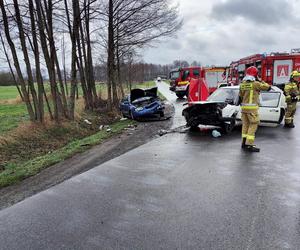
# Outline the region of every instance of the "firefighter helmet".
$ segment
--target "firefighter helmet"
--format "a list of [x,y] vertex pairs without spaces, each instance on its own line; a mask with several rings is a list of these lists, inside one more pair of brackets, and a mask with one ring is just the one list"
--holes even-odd
[[300,77],[300,72],[299,72],[295,70],[294,72],[293,70],[290,76],[291,79],[293,79],[297,77]]
[[252,67],[247,68],[246,73],[246,75],[256,77],[258,76],[258,69],[254,66],[250,66]]

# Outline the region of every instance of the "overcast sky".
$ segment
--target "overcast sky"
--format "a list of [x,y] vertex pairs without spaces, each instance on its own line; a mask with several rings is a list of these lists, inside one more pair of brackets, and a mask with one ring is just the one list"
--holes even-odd
[[199,61],[204,65],[227,65],[232,61],[252,54],[268,52],[289,51],[293,48],[300,48],[300,14],[297,18],[296,10],[299,10],[300,0],[270,0],[266,1],[260,0],[170,0],[180,4],[180,15],[184,21],[182,29],[177,33],[177,37],[173,38],[168,38],[154,48],[147,49],[144,53],[144,60],[151,63],[166,64],[171,63],[175,60]]

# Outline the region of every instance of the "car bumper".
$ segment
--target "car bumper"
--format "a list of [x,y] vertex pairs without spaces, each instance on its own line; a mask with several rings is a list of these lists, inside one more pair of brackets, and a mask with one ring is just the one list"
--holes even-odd
[[156,105],[152,107],[144,107],[143,110],[136,111],[136,109],[132,111],[132,114],[134,118],[144,117],[148,117],[150,116],[159,114],[163,112],[164,110],[164,106],[160,105]]
[[182,114],[185,118],[187,123],[187,126],[198,126],[199,124],[203,125],[220,126],[224,125],[224,123],[234,123],[235,121],[235,117],[223,117],[222,114],[221,110],[215,109],[217,110],[209,110],[206,112],[202,113],[201,107],[200,105],[198,110],[193,108],[194,107],[189,107],[183,110]]
[[180,86],[176,86],[175,89],[176,92],[185,92],[187,89],[187,85],[182,85]]

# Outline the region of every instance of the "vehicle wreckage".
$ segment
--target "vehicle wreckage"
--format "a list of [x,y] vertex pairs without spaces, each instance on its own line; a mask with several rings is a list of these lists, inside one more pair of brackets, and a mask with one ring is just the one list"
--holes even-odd
[[164,110],[165,108],[163,104],[157,94],[158,88],[154,87],[149,89],[132,89],[129,95],[122,99],[120,106],[120,110],[123,116],[132,119],[136,120],[140,119],[145,118],[164,117]]
[[[241,125],[241,109],[238,102],[239,94],[239,86],[233,86],[220,88],[208,97],[206,101],[199,101],[201,92],[198,86],[202,86],[202,92],[204,87],[204,82],[194,82],[195,86],[191,85],[190,89],[188,106],[183,110],[182,114],[185,118],[187,123],[187,127],[191,128],[191,130],[196,130],[199,125],[207,125],[220,127],[224,133],[230,133],[235,126]],[[279,125],[284,118],[286,106],[285,97],[283,91],[277,87],[273,86],[271,92],[261,92],[259,113],[261,121],[259,126],[265,126],[274,127]]]

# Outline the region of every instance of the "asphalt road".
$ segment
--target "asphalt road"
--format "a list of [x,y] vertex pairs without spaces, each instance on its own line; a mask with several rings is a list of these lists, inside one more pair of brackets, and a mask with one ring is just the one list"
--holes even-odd
[[257,135],[257,143],[263,150],[258,154],[244,153],[240,148],[240,131],[234,131],[231,135],[213,139],[209,131],[194,133],[170,133],[82,174],[65,181],[61,184],[36,195],[0,212],[0,249],[300,249],[300,116],[299,110],[296,122],[299,127],[292,130],[281,128],[260,128]]
[[182,116],[183,104],[187,102],[187,99],[179,99],[174,93],[169,90],[169,85],[163,82],[156,82],[160,92],[165,96],[170,103],[174,105],[175,109],[175,113],[174,114],[172,127],[173,129],[179,127],[184,126],[186,123],[184,117]]

